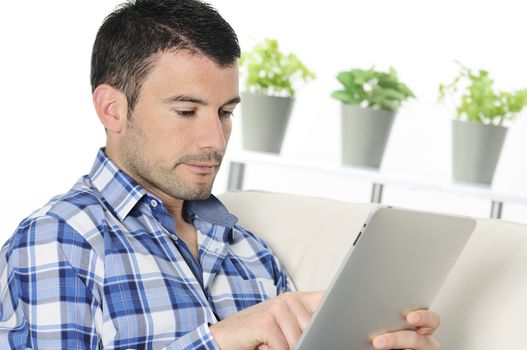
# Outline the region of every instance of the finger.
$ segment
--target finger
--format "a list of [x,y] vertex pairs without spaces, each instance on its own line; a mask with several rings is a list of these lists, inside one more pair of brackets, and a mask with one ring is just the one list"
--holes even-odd
[[[296,316],[290,308],[287,302],[280,298],[277,298],[274,302],[272,309],[273,316],[279,327],[289,346],[288,349],[293,349],[298,341],[302,333],[302,331]],[[276,348],[272,346],[273,350]]]
[[258,349],[271,350],[269,349],[276,350],[286,350],[291,349],[288,342],[281,329],[276,322],[270,331],[269,329],[266,333],[266,341],[259,345]]
[[305,330],[312,316],[312,311],[308,309],[306,305],[301,301],[297,293],[285,293],[280,296],[287,304],[291,311],[295,316],[302,332]]
[[374,338],[372,344],[375,349],[394,349],[433,350],[439,349],[438,344],[433,337],[421,334],[415,331],[398,331],[400,332],[387,333]]
[[317,291],[313,292],[306,292],[294,293],[299,295],[300,300],[311,313],[313,313],[318,307],[324,295],[324,291]]
[[432,311],[428,310],[416,310],[418,311],[413,311],[407,314],[406,319],[408,323],[416,327],[418,332],[422,334],[428,335],[432,335],[436,331],[440,324],[440,318],[438,314]]

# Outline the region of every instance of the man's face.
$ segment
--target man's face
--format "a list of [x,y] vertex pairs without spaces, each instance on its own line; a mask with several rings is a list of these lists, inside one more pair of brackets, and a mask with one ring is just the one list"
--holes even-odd
[[205,199],[210,195],[214,179],[221,163],[231,131],[231,114],[239,101],[238,82],[238,69],[236,64],[226,68],[221,68],[205,56],[197,55],[185,51],[159,54],[154,66],[143,84],[135,107],[120,138],[118,149],[119,166],[151,192],[163,199],[180,199],[184,200]]

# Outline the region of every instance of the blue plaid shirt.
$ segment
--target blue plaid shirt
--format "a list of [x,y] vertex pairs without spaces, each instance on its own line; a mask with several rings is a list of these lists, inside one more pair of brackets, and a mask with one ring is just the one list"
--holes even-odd
[[0,348],[20,349],[218,349],[208,326],[234,313],[294,288],[286,274],[266,244],[251,233],[236,225],[237,219],[213,196],[203,201],[187,201],[184,207],[197,232],[199,249],[199,263],[195,261],[184,244],[176,235],[174,221],[161,201],[117,168],[100,149],[90,174],[82,177],[67,194],[56,197],[21,223],[17,230],[0,251]]

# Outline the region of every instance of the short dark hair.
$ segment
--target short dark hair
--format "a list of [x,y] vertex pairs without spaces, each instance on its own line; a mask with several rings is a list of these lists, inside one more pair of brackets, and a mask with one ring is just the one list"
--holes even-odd
[[154,54],[176,50],[187,50],[196,54],[204,55],[222,67],[232,66],[240,56],[240,49],[237,37],[233,29],[220,15],[217,11],[208,4],[197,0],[133,0],[122,4],[105,19],[97,34],[93,47],[91,65],[91,84],[93,92],[98,85],[105,83],[119,89],[126,95],[129,111],[133,110],[143,83],[155,62]]

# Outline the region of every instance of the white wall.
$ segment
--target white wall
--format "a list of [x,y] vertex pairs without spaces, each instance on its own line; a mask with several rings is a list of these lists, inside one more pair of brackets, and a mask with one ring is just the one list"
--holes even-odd
[[[284,49],[296,52],[319,77],[316,81],[300,90],[283,150],[284,156],[339,161],[339,104],[328,96],[337,86],[335,73],[353,67],[367,67],[373,64],[380,68],[395,67],[401,78],[417,93],[418,99],[408,104],[399,113],[382,167],[385,172],[444,178],[450,177],[450,112],[436,104],[437,84],[450,80],[456,72],[454,58],[471,67],[488,69],[501,89],[514,89],[527,86],[527,53],[525,49],[525,15],[527,7],[522,2],[510,0],[495,1],[389,1],[344,1],[328,0],[323,2],[289,1],[217,0],[212,2],[237,31],[243,49],[248,49],[257,41],[267,36],[279,39]],[[0,204],[0,242],[5,241],[22,218],[56,194],[66,192],[79,176],[88,172],[97,149],[104,144],[104,133],[92,108],[89,81],[90,53],[95,34],[104,17],[121,1],[99,0],[76,2],[61,0],[45,2],[34,1],[4,3],[0,16],[0,32],[2,47],[0,58],[2,72],[0,88],[2,119],[0,150],[3,163],[0,174],[4,197]],[[327,196],[355,201],[368,201],[369,185],[335,177],[293,173],[284,169],[252,168],[247,173],[247,186],[251,187]],[[495,179],[494,187],[500,191],[527,195],[527,157],[523,156],[527,145],[527,116],[524,112],[510,130]],[[487,216],[488,203],[470,198],[393,188],[386,190],[386,202],[434,210],[462,212],[473,215]],[[505,218],[527,222],[527,207],[505,205]],[[230,151],[240,149],[239,120],[236,120]],[[225,190],[226,170],[224,166],[215,187],[216,194]]]

